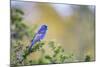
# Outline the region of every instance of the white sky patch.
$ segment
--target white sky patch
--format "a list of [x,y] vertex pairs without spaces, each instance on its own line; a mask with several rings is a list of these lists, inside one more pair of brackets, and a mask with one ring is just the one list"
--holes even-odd
[[73,14],[73,9],[72,11],[71,5],[63,4],[51,4],[52,6],[61,17],[63,18],[67,16],[69,16]]

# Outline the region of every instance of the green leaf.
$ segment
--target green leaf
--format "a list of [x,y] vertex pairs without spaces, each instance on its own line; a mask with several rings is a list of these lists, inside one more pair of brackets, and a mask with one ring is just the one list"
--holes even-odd
[[48,56],[45,56],[46,59],[50,59],[51,61],[52,57],[51,57],[47,55]]

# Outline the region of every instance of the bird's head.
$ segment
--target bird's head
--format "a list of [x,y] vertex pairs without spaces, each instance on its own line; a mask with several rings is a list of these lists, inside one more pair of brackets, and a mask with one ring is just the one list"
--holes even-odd
[[47,29],[48,31],[47,27],[49,26],[45,25],[42,25],[38,32],[39,33],[45,33],[46,31]]
[[48,26],[46,25],[42,25],[41,27],[42,29],[46,29],[46,31]]

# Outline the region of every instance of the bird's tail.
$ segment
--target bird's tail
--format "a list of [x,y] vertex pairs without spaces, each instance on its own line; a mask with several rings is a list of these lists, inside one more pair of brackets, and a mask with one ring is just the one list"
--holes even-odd
[[32,51],[32,47],[34,44],[34,42],[31,42],[33,43],[29,46],[29,50],[27,51],[31,52]]

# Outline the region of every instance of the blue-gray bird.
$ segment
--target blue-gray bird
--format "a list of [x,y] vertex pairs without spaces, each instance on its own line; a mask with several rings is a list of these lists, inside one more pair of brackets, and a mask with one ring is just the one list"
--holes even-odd
[[32,40],[31,45],[29,47],[29,53],[32,49],[32,46],[43,39],[45,37],[47,29],[47,25],[42,25],[38,31],[34,36]]

